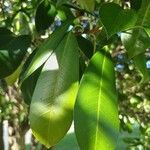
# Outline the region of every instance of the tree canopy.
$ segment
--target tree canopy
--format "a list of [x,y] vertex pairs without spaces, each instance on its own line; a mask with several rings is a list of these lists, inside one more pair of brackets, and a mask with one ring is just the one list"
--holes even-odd
[[[0,114],[0,119],[1,125],[4,120],[8,120],[10,126],[12,126],[16,132],[22,131],[23,136],[28,129],[31,127],[32,133],[37,141],[49,149],[57,146],[66,135],[73,121],[74,124],[75,135],[78,144],[77,148],[84,150],[118,150],[135,149],[146,150],[150,149],[150,47],[150,0],[25,0],[1,0],[0,5]],[[22,144],[18,150],[24,149]]]

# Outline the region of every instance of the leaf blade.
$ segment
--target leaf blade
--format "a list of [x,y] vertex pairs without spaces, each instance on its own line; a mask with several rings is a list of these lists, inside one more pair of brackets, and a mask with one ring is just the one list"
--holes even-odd
[[[67,132],[71,124],[73,117],[73,113],[72,113],[74,105],[76,95],[78,88],[78,62],[78,58],[77,43],[74,36],[70,32],[62,41],[58,47],[50,57],[47,61],[44,66],[41,74],[37,82],[31,103],[30,114],[29,116],[32,130],[35,137],[48,147],[54,146]],[[38,123],[41,127],[36,127]]]
[[[119,124],[117,108],[117,98],[115,89],[115,85],[114,81],[115,81],[113,66],[112,62],[107,58],[106,53],[102,54],[104,53],[97,52],[92,58],[87,70],[82,78],[78,93],[74,111],[75,130],[78,142],[81,149],[82,150],[110,149],[114,148],[117,140],[118,132],[119,128]],[[112,79],[108,74],[108,72],[103,68],[107,68],[112,74]],[[112,89],[108,89],[108,91],[106,94],[105,88],[107,87]],[[107,124],[110,123],[112,127],[111,127]],[[94,91],[94,95],[92,94]],[[104,79],[107,78],[107,80]],[[104,87],[105,84],[106,87]],[[109,96],[106,95],[108,94]]]
[[124,46],[128,53],[128,55],[130,59],[133,58],[133,61],[136,67],[139,71],[142,77],[141,83],[142,82],[147,82],[149,79],[149,71],[146,67],[146,58],[145,53],[144,55],[146,49],[150,47],[150,39],[148,35],[145,31],[146,30],[140,29],[134,29],[134,30],[126,32],[121,34],[121,40]]
[[125,10],[121,8],[118,4],[112,3],[105,3],[101,6],[100,11],[100,16],[102,23],[104,26],[107,32],[108,36],[109,37],[110,37],[116,33],[122,31],[127,30],[131,28],[135,27],[135,24],[137,20],[137,15],[134,10]]
[[128,52],[129,59],[130,58],[136,57],[135,56],[145,52],[146,49],[150,47],[150,39],[147,33],[142,29],[134,29],[134,30],[126,32],[127,33],[122,33],[121,35],[121,39],[125,47]]
[[140,9],[138,13],[138,18],[136,24],[136,25],[140,25],[138,26],[149,28],[150,24],[149,15],[150,17],[150,1],[148,0],[142,0],[141,8]]
[[33,58],[29,66],[25,72],[22,78],[22,82],[23,81],[28,77],[37,69],[44,64],[45,61],[49,58],[53,51],[54,50],[55,50],[65,35],[67,30],[69,26],[69,23],[68,23],[66,24],[65,24],[61,27],[56,30],[47,40],[48,41],[46,41],[39,47],[37,52]]
[[1,79],[6,77],[10,75],[18,68],[24,57],[27,51],[27,49],[30,45],[31,41],[31,36],[29,35],[23,35],[16,37],[12,37],[7,35],[6,40],[4,43],[7,41],[7,44],[2,45],[0,48],[0,77]]
[[38,32],[40,32],[46,30],[54,21],[54,19],[57,13],[56,10],[55,6],[53,4],[46,0],[43,0],[39,5],[36,11],[35,20],[35,25]]

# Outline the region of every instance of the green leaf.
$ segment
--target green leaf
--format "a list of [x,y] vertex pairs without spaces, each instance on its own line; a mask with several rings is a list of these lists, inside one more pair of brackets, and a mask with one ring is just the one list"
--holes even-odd
[[117,96],[115,84],[115,77],[114,66],[109,55],[106,51],[99,51],[92,58],[87,69],[82,78],[77,96],[74,112],[74,117],[75,131],[78,143],[81,149],[82,150],[99,150],[97,149],[104,150],[115,149],[117,141],[119,130],[119,125],[117,100]]
[[57,11],[56,13],[56,9],[54,5],[47,0],[45,0],[41,2],[38,7],[36,12],[35,21],[36,28],[38,32],[40,32],[46,29],[54,22],[54,18],[55,18]]
[[73,20],[74,18],[74,16],[72,12],[69,7],[65,6],[67,5],[63,5],[58,7],[57,8],[57,17],[61,19],[62,21],[69,20]]
[[42,71],[36,85],[30,107],[30,113],[29,117],[32,131],[35,137],[43,144],[47,147],[53,146],[61,140],[67,132],[71,125],[73,117],[73,109],[77,91],[78,89],[79,68],[78,51],[78,46],[75,38],[73,34],[69,33],[70,34],[66,35],[57,48],[44,64]]
[[15,83],[19,76],[21,72],[23,65],[23,61],[20,66],[13,72],[15,73],[13,73],[9,76],[5,78],[5,80],[7,84],[7,85],[11,86]]
[[21,89],[24,100],[26,104],[30,105],[32,99],[33,93],[35,89],[36,84],[41,72],[42,68],[41,66],[40,68],[39,68],[25,80],[21,85]]
[[67,0],[57,0],[57,6],[60,6],[67,3],[69,1]]
[[84,9],[88,11],[93,11],[95,7],[95,0],[87,0],[89,1],[85,0],[77,0],[82,9]]
[[138,13],[138,18],[136,24],[137,26],[141,26],[145,28],[150,28],[150,18],[149,20],[150,14],[150,1],[148,0],[142,0],[142,4],[140,9]]
[[[38,79],[41,72],[41,70],[43,66],[42,66],[39,68],[27,78],[25,79],[21,85],[21,89],[22,93],[25,103],[29,105],[31,102],[31,101],[35,87]],[[37,52],[37,49],[33,51],[31,55],[30,53],[30,55],[26,61],[23,67],[22,73],[21,73],[20,77],[20,81],[21,81],[25,71],[26,71],[33,58]]]
[[149,79],[149,72],[147,68],[146,67],[146,59],[145,54],[144,54],[146,49],[150,47],[150,39],[146,32],[142,29],[134,29],[134,30],[126,32],[127,33],[122,33],[121,35],[121,39],[123,44],[128,52],[128,54],[129,58],[133,58],[134,63],[136,67],[137,67],[140,72],[142,76],[142,81],[145,82]]
[[130,0],[131,6],[131,8],[137,11],[141,8],[142,0]]
[[58,150],[79,150],[78,144],[77,143],[76,138],[74,133],[70,133],[66,135],[58,144],[58,145],[55,146],[55,149]]
[[6,28],[0,27],[0,48],[8,44],[8,42],[14,38],[15,38],[15,36],[11,31]]
[[142,76],[142,82],[145,82],[149,80],[149,71],[146,67],[146,59],[144,54],[146,49],[150,47],[150,39],[148,33],[149,35],[150,23],[150,19],[149,21],[150,13],[150,1],[148,0],[143,0],[141,6],[140,10],[139,8],[138,16],[136,24],[136,26],[144,27],[145,31],[142,29],[135,29],[132,31],[128,31],[130,32],[126,34],[122,34],[122,41],[124,45],[128,52],[129,58],[134,58],[133,60],[136,66],[140,72]]
[[87,39],[85,39],[85,38],[81,36],[77,36],[77,40],[79,47],[85,55],[89,58],[91,58],[93,54],[94,48],[94,47],[91,41]]
[[107,32],[108,36],[109,37],[118,32],[122,31],[127,30],[134,27],[137,20],[137,16],[134,10],[125,10],[121,8],[118,4],[112,3],[105,3],[101,6],[100,11],[100,17],[103,24]]
[[17,14],[13,20],[14,32],[15,30],[18,34],[22,35],[23,34],[31,34],[29,23],[29,19],[27,15],[25,13],[21,12],[17,13]]
[[138,13],[138,18],[136,24],[136,25],[144,28],[146,32],[150,35],[150,23],[149,19],[150,13],[150,1],[148,0],[143,0],[141,6],[141,7]]
[[150,77],[150,72],[146,66],[146,61],[147,63],[146,58],[146,57],[144,53],[139,55],[138,55],[133,58],[134,63],[137,68],[139,71],[142,77],[142,78],[141,82],[145,82],[149,81]]
[[28,77],[36,70],[42,65],[45,63],[45,62],[56,48],[57,48],[59,44],[64,37],[69,26],[69,24],[66,24],[56,30],[46,41],[42,43],[40,47],[39,47],[37,52],[33,58],[28,68],[25,72],[22,78],[22,81],[26,79]]
[[[150,43],[149,45],[150,40],[148,34],[147,34],[143,31],[141,30],[143,29],[134,29],[131,34],[133,35],[131,36],[129,36],[129,42],[128,46],[126,46],[130,58],[135,56],[143,52],[145,52],[146,48],[149,48]],[[150,22],[149,18],[150,14],[150,1],[148,0],[143,0],[142,3],[141,7],[138,13],[138,17],[135,25],[138,27],[142,27],[146,29],[147,32],[149,27],[150,29]]]
[[127,33],[122,33],[121,35],[121,39],[125,47],[128,52],[129,59],[130,58],[136,57],[135,56],[145,52],[146,49],[150,47],[150,39],[147,33],[142,29],[134,29],[134,30],[126,32]]
[[117,39],[118,41],[118,36],[116,35],[111,36],[108,40],[107,35],[107,34],[105,29],[103,28],[100,33],[97,34],[96,40],[98,44],[97,44],[99,49],[103,48],[103,47],[112,43],[116,41]]
[[12,37],[12,35],[0,35],[1,39],[3,37],[5,37],[4,44],[1,44],[0,51],[0,77],[1,79],[6,77],[10,75],[18,68],[22,61],[31,42],[31,37],[28,35],[24,35],[16,37]]
[[79,81],[81,79],[84,72],[86,68],[86,66],[85,61],[83,57],[79,57]]

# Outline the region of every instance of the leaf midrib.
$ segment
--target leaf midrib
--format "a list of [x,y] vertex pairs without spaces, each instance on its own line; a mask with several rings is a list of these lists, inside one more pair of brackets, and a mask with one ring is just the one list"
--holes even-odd
[[[62,70],[60,69],[59,69],[56,75],[55,82],[54,86],[53,87],[54,91],[53,89],[53,95],[51,97],[55,99],[55,97],[57,94],[57,87],[59,86],[59,82],[61,77],[60,74]],[[63,52],[61,58],[59,66],[61,66],[62,62],[63,62],[65,57],[64,58],[65,54],[66,50],[67,52],[67,48],[66,47],[68,46],[68,42],[70,38],[70,36],[69,34],[66,40],[65,39],[65,44]],[[60,45],[60,44],[59,43],[59,45]],[[58,45],[58,47],[59,47],[59,46]],[[55,51],[54,50],[54,52],[55,52]]]
[[101,78],[99,84],[99,89],[98,102],[97,113],[98,111],[97,116],[96,129],[95,144],[95,148],[93,149],[97,150],[97,145],[98,137],[99,123],[100,112],[100,108],[101,96],[102,92],[103,78],[104,70],[105,60],[106,58],[105,57],[106,51],[105,51],[102,62],[101,74],[100,75]]
[[[59,46],[63,40],[66,34],[65,33],[60,43],[56,46],[55,50],[52,51],[50,55],[50,56],[46,59],[45,64],[46,62],[56,50]],[[47,131],[48,135],[48,139],[49,139],[50,139],[50,123],[51,119],[49,118],[48,125],[48,133]],[[36,120],[39,120],[37,119],[43,116],[43,115],[47,113],[51,113],[51,110],[49,110],[39,115],[39,117],[33,122],[36,122]],[[67,42],[69,38],[69,35],[68,35],[65,46],[64,45],[64,49],[66,49],[66,45],[68,45],[68,42]],[[64,56],[65,51],[63,51],[62,58],[60,62],[60,65]],[[47,139],[47,142],[45,143],[47,146],[51,146],[49,142],[48,141]],[[58,73],[56,79],[57,81],[54,83],[57,83],[58,80],[57,77],[58,79]],[[48,116],[50,117],[51,115]],[[56,84],[55,85],[56,88]],[[59,72],[60,72],[60,71],[59,70]],[[54,89],[55,89],[55,88],[54,87]],[[48,103],[48,105],[49,105],[49,104]]]
[[[47,111],[39,115],[39,117],[40,117],[49,112],[50,110]],[[51,54],[46,61],[48,60],[55,51],[55,49]],[[56,80],[59,80],[57,79],[58,77],[58,75],[57,74]],[[59,43],[57,47],[59,47],[60,44]],[[57,81],[54,83],[56,84]],[[67,39],[69,39],[68,37]],[[66,47],[66,46],[65,45],[65,47]],[[56,47],[56,49],[57,49],[57,48]],[[64,56],[64,53],[63,54]],[[45,61],[45,63],[46,63],[46,62]],[[56,86],[55,85],[55,87],[56,87]],[[54,87],[54,89],[55,89],[55,88]],[[53,95],[54,95],[54,94],[53,93]],[[49,104],[48,103],[48,105],[49,105]],[[36,121],[36,120],[35,119],[35,121]]]
[[150,8],[150,2],[149,5],[148,5],[146,10],[145,13],[145,14],[141,23],[142,28],[143,27],[145,26],[143,26],[145,21]]
[[[56,96],[57,93],[56,92],[59,80],[60,80],[60,74],[61,70],[59,69],[55,79],[56,80],[54,85],[53,88],[54,89],[53,92],[52,98],[54,98],[53,101],[55,99],[54,96]],[[68,41],[70,38],[70,34],[69,34],[65,42],[64,50],[62,54],[62,57],[60,61],[60,65],[59,65],[60,67],[64,59],[64,55],[67,49],[66,48],[68,45]],[[49,119],[48,130],[48,139],[50,139],[50,132],[51,124],[50,123],[51,119]],[[49,118],[51,115],[51,111],[50,109],[48,113],[50,113]],[[61,44],[60,42],[59,46]],[[58,45],[57,49],[59,47]],[[49,106],[49,103],[48,104]],[[49,146],[49,143],[48,144]]]
[[[23,81],[22,82],[28,77],[37,69],[41,66],[42,66],[42,64],[35,69],[31,70],[33,69],[31,69],[33,65],[34,67],[33,63],[34,64],[33,62],[37,61],[35,60],[34,60],[37,56],[39,54],[44,50],[46,52],[47,51],[51,52],[47,58],[43,63],[43,64],[47,61],[54,51],[58,48],[59,44],[58,45],[56,44],[57,45],[52,48],[54,49],[49,49],[49,45],[51,42],[51,40],[53,40],[54,36],[52,39],[48,39],[47,40],[46,42],[45,40],[45,45],[43,46],[42,44],[39,48],[39,52],[37,52],[30,63],[30,64],[24,75],[23,80],[22,78]],[[65,33],[67,32],[65,32],[61,39],[59,41],[60,44],[61,42],[64,38],[66,34]],[[40,49],[43,49],[41,52]],[[62,32],[64,32],[63,30]],[[54,34],[53,32],[52,34]],[[63,29],[64,31],[64,28]]]

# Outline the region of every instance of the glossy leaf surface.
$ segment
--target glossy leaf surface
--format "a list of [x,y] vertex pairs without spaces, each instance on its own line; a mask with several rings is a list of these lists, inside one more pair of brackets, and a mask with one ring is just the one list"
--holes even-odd
[[29,19],[27,15],[25,13],[21,12],[17,13],[17,14],[14,19],[13,26],[14,24],[14,31],[18,33],[18,34],[25,35],[23,34],[27,35],[25,34],[31,34],[31,30],[29,24],[28,23]]
[[48,28],[54,21],[54,19],[56,15],[56,9],[54,5],[47,0],[45,0],[41,2],[38,7],[36,12],[35,21],[36,28],[38,32],[42,31]]
[[149,78],[149,72],[147,68],[146,67],[146,59],[145,54],[144,54],[146,49],[150,47],[150,39],[147,33],[142,29],[134,29],[134,30],[126,32],[127,33],[122,33],[121,35],[121,39],[123,43],[123,44],[128,52],[128,54],[129,58],[133,58],[134,63],[135,65],[139,70],[142,76],[142,81],[146,82]]
[[149,28],[150,26],[150,18],[149,20],[150,14],[150,1],[148,0],[142,0],[141,8],[140,9],[138,13],[138,19],[136,25],[143,26],[141,27]]
[[84,54],[89,58],[91,58],[93,54],[94,48],[94,47],[91,41],[81,36],[77,36],[77,40],[79,47]]
[[[145,30],[138,28],[140,29],[134,29],[133,31],[126,33],[122,34],[122,41],[125,47],[128,52],[129,58],[133,58],[134,63],[140,72],[142,76],[142,81],[145,82],[149,80],[149,71],[146,67],[146,59],[145,54],[144,54],[146,49],[150,47],[150,39],[148,33],[149,35],[150,23],[150,19],[149,21],[150,13],[150,1],[148,0],[142,0],[141,7],[138,12],[138,16],[136,24],[136,26],[144,28]],[[145,31],[146,31],[148,32],[146,33]]]
[[92,58],[87,69],[84,74],[80,84],[79,90],[77,96],[74,113],[75,131],[79,146],[80,146],[81,150],[98,150],[115,149],[115,148],[117,141],[119,129],[118,109],[117,106],[117,95],[115,85],[115,79],[114,66],[112,62],[110,57],[106,51],[101,51],[96,53]]
[[144,28],[148,35],[150,35],[150,19],[149,21],[150,13],[150,1],[148,0],[143,0],[141,4],[141,7],[138,12],[138,18],[136,24],[136,26]]
[[31,41],[31,37],[28,35],[24,35],[18,36],[18,37],[13,34],[8,30],[6,30],[2,33],[1,31],[0,34],[0,39],[2,39],[2,41],[0,43],[0,78],[4,78],[10,75],[18,68],[24,57],[26,53],[27,49],[30,45]]
[[[141,53],[144,53],[147,47],[148,49],[149,47],[150,39],[148,34],[141,29],[137,28],[138,29],[135,29],[131,32],[128,34],[124,34],[122,35],[126,35],[127,40],[125,41],[127,41],[126,44],[124,39],[123,42],[124,43],[127,50],[130,58],[131,58]],[[149,20],[150,14],[150,1],[148,0],[143,0],[141,6],[141,7],[138,13],[138,17],[136,23],[134,24],[138,27],[141,27],[146,29],[146,31],[149,27],[150,29],[150,18]],[[128,42],[129,40],[129,44]],[[127,36],[128,35],[128,38]]]
[[[21,89],[22,93],[25,103],[29,105],[31,102],[34,90],[38,79],[41,72],[42,66],[40,67],[27,78],[25,79],[21,85]],[[21,81],[25,71],[29,68],[28,67],[36,53],[37,53],[37,49],[35,49],[30,55],[26,61],[23,67],[22,71],[20,75],[20,81]]]
[[23,64],[22,62],[19,67],[9,76],[6,77],[5,80],[7,84],[7,85],[12,86],[17,80],[22,70]]
[[45,63],[45,62],[56,48],[57,48],[60,42],[61,42],[65,35],[68,28],[69,24],[66,24],[64,25],[55,31],[46,41],[42,43],[40,47],[38,48],[37,52],[33,58],[30,64],[24,74],[22,78],[22,81],[26,79],[28,77],[36,70],[42,65]]
[[29,105],[30,105],[32,99],[33,93],[34,92],[37,81],[41,72],[42,67],[39,68],[25,80],[24,81],[21,85],[21,89],[25,103]]
[[126,30],[134,27],[137,20],[137,16],[135,12],[133,11],[135,10],[125,10],[121,8],[118,4],[112,3],[106,3],[102,5],[100,9],[100,15],[101,21],[103,24],[107,32],[108,36],[109,37],[118,32]]
[[133,58],[135,56],[145,52],[146,49],[150,47],[150,39],[147,33],[142,29],[134,29],[134,30],[126,32],[127,33],[122,33],[121,35],[121,39],[125,47],[128,52],[128,54],[129,58]]
[[73,34],[69,32],[61,42],[58,47],[48,59],[44,65],[41,73],[37,82],[30,107],[30,113],[29,117],[32,131],[34,135],[40,142],[48,147],[54,146],[58,142],[62,139],[67,132],[71,125],[73,117],[73,109],[77,91],[78,89],[79,68],[78,53],[78,46],[75,38]]

